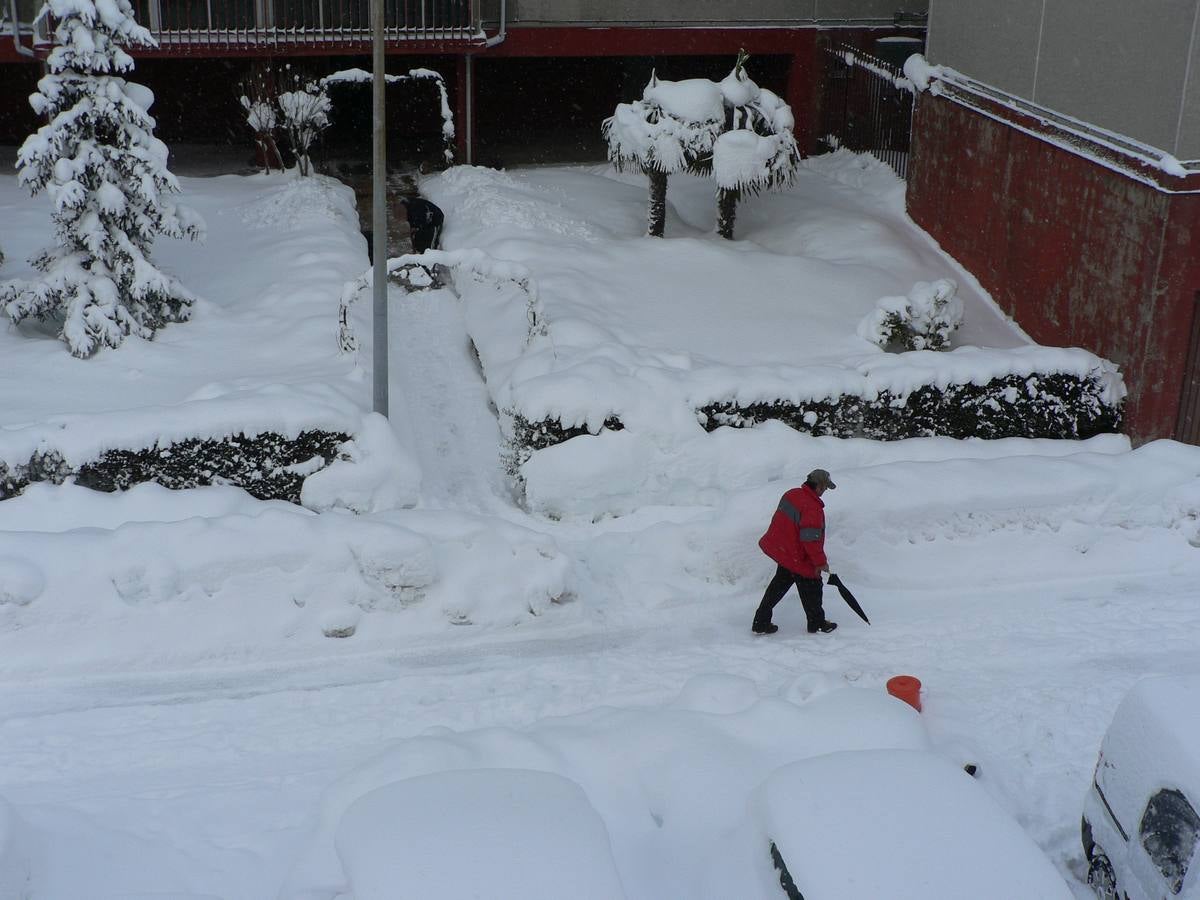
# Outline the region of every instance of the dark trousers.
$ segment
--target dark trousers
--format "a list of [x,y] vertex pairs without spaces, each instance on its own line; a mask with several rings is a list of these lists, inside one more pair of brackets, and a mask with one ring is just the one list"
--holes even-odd
[[411,231],[411,240],[414,253],[418,254],[430,249],[439,249],[441,227],[434,225],[426,225]]
[[771,623],[773,610],[786,594],[790,587],[794,584],[799,594],[806,615],[808,628],[812,629],[822,624],[825,620],[822,601],[823,583],[820,577],[811,579],[800,576],[779,565],[774,576],[768,585],[754,617],[754,623],[758,625]]

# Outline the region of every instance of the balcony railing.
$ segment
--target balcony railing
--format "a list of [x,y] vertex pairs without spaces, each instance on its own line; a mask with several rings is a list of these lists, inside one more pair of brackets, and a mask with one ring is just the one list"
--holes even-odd
[[[229,49],[325,47],[348,48],[367,45],[371,42],[370,0],[134,0],[138,20],[149,28],[163,49]],[[485,17],[495,19],[491,6],[501,6],[498,0],[385,0],[385,40],[389,43],[409,42],[471,44],[485,41]]]

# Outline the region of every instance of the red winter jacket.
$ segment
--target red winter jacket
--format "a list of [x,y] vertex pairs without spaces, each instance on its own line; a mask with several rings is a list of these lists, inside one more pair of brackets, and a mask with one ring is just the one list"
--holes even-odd
[[762,551],[778,564],[804,578],[820,578],[820,567],[828,565],[824,549],[825,527],[824,504],[811,487],[806,484],[786,492],[781,499],[767,531],[758,542]]

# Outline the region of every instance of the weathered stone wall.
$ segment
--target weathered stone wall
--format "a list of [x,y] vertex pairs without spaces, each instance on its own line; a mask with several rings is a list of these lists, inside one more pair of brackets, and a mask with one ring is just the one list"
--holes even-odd
[[1006,312],[1039,344],[1083,347],[1120,365],[1130,394],[1126,410],[1127,430],[1137,441],[1175,436],[1197,292],[1200,288],[1200,194],[1175,192],[1195,179],[1165,188],[1102,163],[1088,152],[1074,152],[1009,123],[926,92],[917,99],[907,199],[909,214],[981,282]]

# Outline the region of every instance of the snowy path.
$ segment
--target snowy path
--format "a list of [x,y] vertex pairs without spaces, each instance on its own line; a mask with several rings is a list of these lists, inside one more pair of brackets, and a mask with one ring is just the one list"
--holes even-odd
[[455,294],[449,290],[409,293],[394,285],[389,288],[390,388],[393,426],[414,449],[422,471],[422,506],[501,514],[513,508],[512,496],[499,459],[500,433]]
[[[462,730],[491,726],[521,727],[546,716],[566,715],[601,705],[636,707],[668,701],[696,672],[720,672],[752,678],[768,696],[800,683],[815,691],[840,682],[873,687],[899,671],[918,673],[927,684],[926,722],[944,750],[981,763],[985,785],[1002,799],[1064,870],[1077,855],[1076,813],[1100,736],[1095,727],[1110,715],[1112,702],[1139,674],[1174,653],[1184,667],[1200,629],[1191,586],[1197,573],[1192,568],[1102,586],[1089,579],[1064,579],[1035,594],[1025,585],[973,594],[970,618],[963,620],[963,594],[955,588],[860,592],[875,621],[868,630],[831,603],[844,628],[826,640],[801,634],[794,602],[780,609],[781,640],[754,639],[745,632],[746,608],[727,596],[678,608],[648,608],[639,627],[556,636],[498,636],[467,647],[438,640],[390,654],[291,667],[147,675],[7,691],[0,740],[6,751],[4,794],[26,811],[31,825],[49,837],[40,898],[120,897],[139,891],[183,890],[235,900],[274,896],[325,787],[394,742],[436,726]],[[989,535],[960,542],[966,556],[986,554]],[[104,892],[78,891],[102,881]]]

